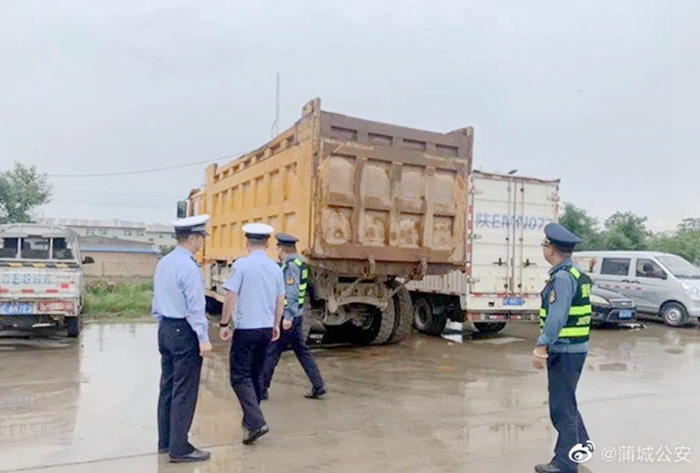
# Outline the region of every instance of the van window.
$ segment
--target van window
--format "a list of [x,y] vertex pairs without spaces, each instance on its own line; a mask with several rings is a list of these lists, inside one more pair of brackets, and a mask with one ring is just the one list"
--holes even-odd
[[674,276],[680,279],[700,279],[700,270],[695,266],[680,256],[667,254],[669,255],[657,256],[661,263],[667,267]]
[[595,267],[596,262],[596,258],[592,257],[573,257],[574,264],[585,272],[592,273]]
[[604,258],[602,262],[601,274],[605,275],[628,276],[631,262],[630,258]]
[[636,266],[636,277],[652,278],[663,279],[665,273],[661,267],[657,263],[650,259],[638,259]]

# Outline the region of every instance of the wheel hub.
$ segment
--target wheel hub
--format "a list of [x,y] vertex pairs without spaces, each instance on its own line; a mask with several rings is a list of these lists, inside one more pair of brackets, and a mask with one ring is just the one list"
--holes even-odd
[[676,308],[671,308],[666,311],[666,318],[673,322],[679,322],[682,316],[680,311]]

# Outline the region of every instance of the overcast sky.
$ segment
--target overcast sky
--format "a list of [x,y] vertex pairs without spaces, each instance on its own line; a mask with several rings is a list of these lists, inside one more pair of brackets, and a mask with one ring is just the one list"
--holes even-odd
[[[281,126],[283,130],[300,117],[303,104],[318,95],[324,109],[363,118],[443,132],[470,125],[475,127],[474,167],[486,171],[519,169],[519,174],[561,179],[562,197],[602,219],[617,211],[629,210],[649,217],[652,229],[672,228],[683,217],[700,217],[700,3],[696,0],[599,0],[573,1],[470,0],[398,1],[394,0],[196,1],[2,0],[0,20],[0,169],[8,169],[15,160],[32,164],[53,176],[135,171],[194,162],[254,149],[269,139],[274,115],[275,73],[282,75]],[[175,216],[175,201],[202,183],[205,164],[156,173],[86,178],[53,177],[54,202],[40,210],[45,217],[120,219],[167,222]]]

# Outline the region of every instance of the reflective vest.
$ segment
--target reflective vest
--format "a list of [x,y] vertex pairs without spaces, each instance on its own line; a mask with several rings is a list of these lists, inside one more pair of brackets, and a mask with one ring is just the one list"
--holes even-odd
[[[564,266],[559,271],[568,271],[575,279],[577,285],[570,309],[568,318],[566,323],[559,334],[559,338],[566,339],[571,343],[582,343],[588,341],[591,327],[591,319],[592,309],[590,299],[592,281],[586,274],[582,273],[576,268],[572,266]],[[539,312],[540,322],[540,328],[544,327],[545,322],[550,304],[548,295],[551,293],[551,289],[554,274],[552,278],[545,289],[542,294],[542,307]],[[550,291],[546,291],[548,287]]]
[[[303,307],[305,303],[305,299],[308,285],[308,276],[309,274],[308,267],[305,262],[298,258],[295,258],[291,261],[299,267],[301,271],[300,282],[298,288],[298,306]],[[286,260],[282,265],[281,268],[283,272],[286,271],[288,263]],[[284,303],[285,307],[289,304],[286,297]]]

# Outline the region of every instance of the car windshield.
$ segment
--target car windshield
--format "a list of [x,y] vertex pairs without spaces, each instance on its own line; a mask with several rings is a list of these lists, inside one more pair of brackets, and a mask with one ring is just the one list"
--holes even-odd
[[658,256],[657,259],[676,277],[680,279],[700,279],[700,269],[681,257],[674,255],[665,255],[663,256]]

